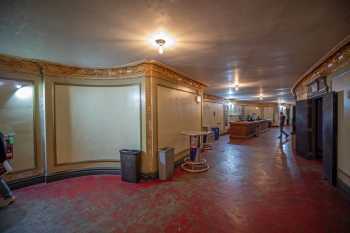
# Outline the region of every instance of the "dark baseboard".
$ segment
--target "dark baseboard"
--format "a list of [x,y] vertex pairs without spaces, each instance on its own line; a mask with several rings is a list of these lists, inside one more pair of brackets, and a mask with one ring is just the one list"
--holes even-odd
[[8,182],[8,185],[12,190],[22,188],[28,186],[37,184],[45,182],[45,177],[43,176],[36,176],[34,177],[24,178]]
[[120,171],[119,169],[111,168],[95,168],[93,169],[86,169],[82,170],[70,171],[61,172],[49,175],[45,177],[46,176],[38,176],[26,178],[18,179],[13,181],[9,181],[8,184],[10,188],[14,190],[17,189],[32,185],[43,183],[47,183],[56,181],[68,178],[70,178],[89,175],[101,175],[105,174],[112,175],[120,175]]
[[154,172],[152,173],[141,173],[141,179],[144,180],[148,181],[149,180],[153,180],[158,178],[158,172]]
[[337,180],[337,187],[345,197],[347,199],[350,201],[350,186],[348,185],[340,179],[338,177]]
[[94,168],[92,169],[87,169],[70,171],[66,171],[53,174],[49,175],[46,177],[46,181],[47,183],[56,181],[68,178],[91,175],[120,175],[120,169],[110,168]]
[[186,156],[182,157],[184,158],[179,159],[176,161],[175,162],[175,167],[177,167],[181,165],[183,163]]

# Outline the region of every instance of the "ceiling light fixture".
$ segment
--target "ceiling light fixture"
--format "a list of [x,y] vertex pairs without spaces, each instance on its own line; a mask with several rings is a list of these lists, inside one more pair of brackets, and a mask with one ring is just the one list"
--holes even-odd
[[157,32],[155,32],[148,36],[146,40],[148,44],[157,49],[159,54],[163,54],[165,50],[172,49],[173,49],[176,43],[175,38],[168,32],[164,29],[159,29],[159,31]]
[[260,101],[261,100],[263,100],[263,95],[261,93],[259,96]]
[[236,83],[234,84],[235,90],[236,91],[240,90],[239,89],[239,83]]
[[156,39],[155,41],[158,46],[158,50],[159,54],[163,54],[164,52],[164,46],[166,42],[164,39]]

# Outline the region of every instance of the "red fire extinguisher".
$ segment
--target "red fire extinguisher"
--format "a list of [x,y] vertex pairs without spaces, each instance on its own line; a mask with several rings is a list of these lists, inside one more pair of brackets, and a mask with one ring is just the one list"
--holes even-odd
[[6,156],[7,160],[9,160],[13,159],[14,152],[14,148],[15,136],[14,134],[6,134],[8,135],[4,135],[5,144],[6,148]]

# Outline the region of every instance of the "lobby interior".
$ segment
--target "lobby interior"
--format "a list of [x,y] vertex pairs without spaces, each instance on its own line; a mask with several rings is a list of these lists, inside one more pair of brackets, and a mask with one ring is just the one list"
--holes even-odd
[[[91,1],[80,0],[44,1],[5,0],[0,2],[0,131],[7,139],[7,160],[13,169],[0,169],[0,174],[12,190],[17,201],[0,208],[0,233],[48,232],[117,233],[121,232],[252,233],[350,233],[350,1],[343,0],[329,1],[251,1],[221,0],[214,2],[206,0],[194,1],[171,0]],[[124,149],[138,151],[138,156],[122,154]],[[281,135],[281,121],[288,136]],[[136,182],[127,179],[135,172]]]

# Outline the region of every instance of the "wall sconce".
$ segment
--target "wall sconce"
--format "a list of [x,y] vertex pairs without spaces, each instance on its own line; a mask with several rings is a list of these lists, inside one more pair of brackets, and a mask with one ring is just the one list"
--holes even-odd
[[24,86],[19,88],[18,88],[15,93],[15,96],[19,99],[28,99],[33,97],[33,87],[31,86]]
[[196,100],[195,98],[196,102],[197,103],[201,103],[202,101],[202,97],[200,95],[196,96]]

